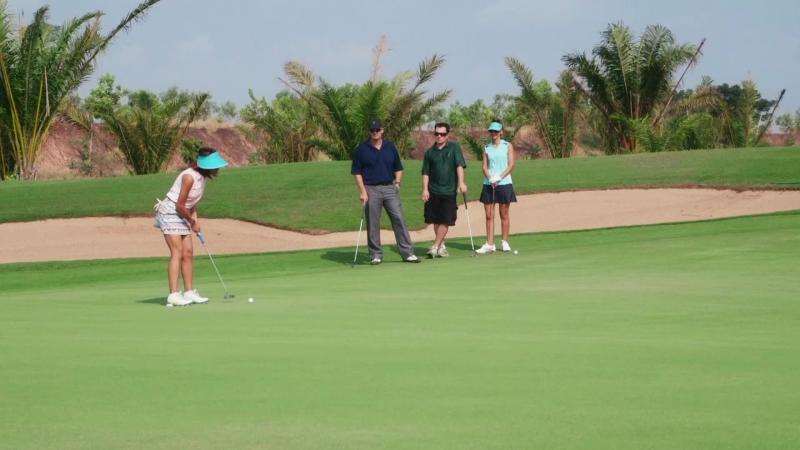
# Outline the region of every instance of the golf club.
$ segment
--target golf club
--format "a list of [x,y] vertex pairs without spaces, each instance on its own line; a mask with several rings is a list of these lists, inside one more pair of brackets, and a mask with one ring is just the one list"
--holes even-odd
[[223,299],[225,300],[230,299],[235,297],[235,295],[230,293],[229,292],[225,283],[205,242],[205,238],[202,232],[198,232],[197,235],[211,262],[217,275],[219,280],[224,288],[225,293]]
[[491,206],[492,210],[492,239],[494,243],[494,237],[496,234],[495,224],[496,224],[495,218],[496,212],[499,214],[499,207],[495,211],[495,206],[496,198],[495,194],[496,188],[495,184],[492,184],[492,202]]
[[462,196],[467,217],[467,221],[468,225],[470,241],[472,250],[472,252],[471,256],[475,256],[475,249],[472,230],[471,227],[471,223],[470,218],[467,201],[466,194],[465,192],[462,192]]
[[354,268],[357,261],[359,247],[360,245],[360,240],[364,222],[365,218],[365,213],[366,205],[362,205],[361,214],[361,218],[359,227],[359,231],[357,237],[357,242],[353,261],[350,268]]

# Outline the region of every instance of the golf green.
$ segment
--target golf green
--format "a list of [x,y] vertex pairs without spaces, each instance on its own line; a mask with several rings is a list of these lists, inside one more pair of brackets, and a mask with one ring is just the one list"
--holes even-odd
[[451,258],[404,265],[393,252],[379,268],[362,263],[351,270],[352,248],[216,258],[218,265],[236,299],[220,302],[222,290],[208,262],[198,254],[196,271],[201,292],[213,297],[211,304],[184,308],[164,308],[165,259],[0,265],[0,447],[19,449],[117,448],[432,449],[550,449],[795,449],[800,442],[800,265],[800,212],[698,223],[514,236],[511,242],[520,253],[470,257],[468,240],[450,242]]

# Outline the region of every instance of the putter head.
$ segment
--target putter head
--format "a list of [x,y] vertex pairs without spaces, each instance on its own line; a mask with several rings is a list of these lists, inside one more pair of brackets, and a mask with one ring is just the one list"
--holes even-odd
[[226,292],[223,298],[225,300],[231,299],[235,297],[235,295],[230,293]]

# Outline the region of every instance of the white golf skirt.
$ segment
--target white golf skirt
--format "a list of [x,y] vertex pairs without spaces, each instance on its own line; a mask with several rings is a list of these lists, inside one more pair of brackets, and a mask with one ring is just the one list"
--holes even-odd
[[192,231],[184,219],[179,216],[176,210],[176,203],[168,198],[163,200],[158,200],[154,208],[156,212],[154,226],[162,231],[163,234],[172,235],[191,235]]

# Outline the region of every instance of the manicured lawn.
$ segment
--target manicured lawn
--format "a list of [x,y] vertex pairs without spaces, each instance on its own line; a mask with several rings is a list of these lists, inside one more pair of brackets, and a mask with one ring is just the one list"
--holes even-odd
[[[625,187],[682,186],[706,186],[800,188],[800,147],[673,152],[551,161],[521,161],[513,175],[515,187],[518,193]],[[357,229],[359,213],[358,194],[349,171],[349,162],[323,162],[319,163],[262,166],[227,170],[208,187],[206,197],[200,205],[201,215],[209,217],[229,217],[291,229],[339,231]],[[39,220],[44,218],[124,215],[149,215],[156,197],[163,198],[176,174],[161,174],[152,176],[124,177],[89,180],[50,181],[31,183],[0,183],[0,222]],[[407,161],[403,197],[409,223],[412,228],[422,227],[420,173],[420,161]],[[477,198],[481,182],[480,161],[470,162],[467,172],[471,198]]]
[[[800,212],[701,223],[517,236],[512,241],[521,254],[468,257],[468,241],[451,242],[452,258],[408,265],[393,253],[381,267],[348,267],[352,249],[225,257],[216,261],[237,299],[226,304],[218,300],[222,292],[208,263],[198,257],[198,285],[215,299],[206,306],[164,309],[164,259],[0,265],[0,447],[18,449],[117,448],[433,449],[542,448],[577,449],[795,449],[800,441],[798,410],[800,403]],[[282,177],[280,167],[234,171],[225,179]],[[166,176],[153,178],[152,186],[165,186]],[[314,169],[344,167],[319,164]]]

